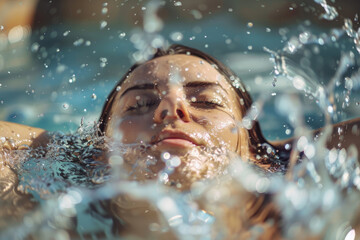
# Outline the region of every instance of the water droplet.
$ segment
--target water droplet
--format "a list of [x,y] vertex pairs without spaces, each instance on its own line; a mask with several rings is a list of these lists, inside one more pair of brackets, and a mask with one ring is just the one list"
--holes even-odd
[[32,44],[31,47],[31,51],[33,52],[37,52],[39,50],[40,46],[37,42],[36,42]]
[[161,155],[162,160],[165,161],[170,159],[171,155],[169,152],[163,152]]
[[96,94],[94,92],[91,97],[93,100],[96,100],[97,98]]
[[347,77],[345,77],[345,88],[350,91],[352,90],[353,86],[353,82],[351,78]]
[[100,67],[104,68],[107,64],[107,58],[103,57],[101,57],[100,60]]
[[226,39],[225,42],[227,44],[231,44],[232,42],[232,40],[230,39]]
[[103,8],[102,9],[102,14],[104,15],[108,13],[108,9],[109,8],[105,7]]
[[63,35],[65,37],[69,35],[70,31],[71,30],[68,30],[64,32]]
[[117,86],[116,89],[117,92],[121,90],[121,86]]
[[175,2],[174,1],[174,6],[182,6],[182,3],[179,1]]
[[73,43],[74,46],[79,46],[83,44],[84,43],[84,39],[82,38],[80,38],[75,41]]
[[180,32],[173,32],[172,34],[171,32],[170,38],[174,41],[181,41],[183,38],[183,34]]
[[242,119],[242,124],[246,129],[250,130],[252,127],[252,122],[250,118],[246,116]]
[[125,37],[126,35],[126,33],[125,32],[121,32],[119,35],[120,40],[121,39]]
[[229,7],[228,12],[233,12],[233,10],[234,9],[230,8]]
[[271,32],[271,29],[270,28],[266,28],[266,32],[269,32],[267,33]]
[[343,27],[349,37],[354,37],[355,33],[355,31],[353,29],[353,25],[351,20],[347,18],[345,19],[344,20],[344,25]]
[[4,30],[4,26],[2,25],[0,25],[0,31]]
[[72,83],[76,81],[76,77],[74,73],[69,80],[69,83]]
[[181,159],[179,157],[175,156],[176,157],[172,157],[169,161],[168,160],[170,167],[176,167],[180,166],[181,162]]
[[325,12],[319,17],[328,20],[334,20],[338,15],[338,14],[337,10],[333,7],[327,4],[326,0],[315,0],[315,2],[322,6],[324,8]]
[[69,108],[69,104],[68,103],[64,103],[62,106],[64,110],[67,110]]
[[309,32],[304,32],[299,35],[299,40],[302,44],[306,44],[308,41],[311,35]]
[[100,29],[104,29],[107,25],[108,24],[107,21],[104,20],[100,22]]
[[196,20],[198,20],[202,18],[203,17],[200,11],[194,9],[190,11],[190,12]]
[[253,23],[252,22],[248,22],[247,25],[248,28],[252,28],[253,27]]
[[293,85],[296,89],[300,90],[304,90],[306,85],[305,82],[305,80],[300,76],[298,75],[294,77],[293,80]]

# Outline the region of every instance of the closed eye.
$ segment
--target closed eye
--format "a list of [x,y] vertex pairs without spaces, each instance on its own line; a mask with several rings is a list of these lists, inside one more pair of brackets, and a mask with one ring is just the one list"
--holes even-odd
[[191,101],[191,105],[198,107],[207,108],[216,108],[218,107],[223,108],[224,106],[222,104],[215,100],[211,100],[209,101]]
[[127,112],[138,111],[144,112],[148,110],[148,108],[149,108],[156,105],[157,103],[157,101],[155,100],[147,100],[143,101],[139,100],[133,105],[127,106],[125,111]]

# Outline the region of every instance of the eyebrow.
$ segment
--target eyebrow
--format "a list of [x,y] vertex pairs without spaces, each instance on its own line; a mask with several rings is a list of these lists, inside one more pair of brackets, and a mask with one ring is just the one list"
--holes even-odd
[[225,91],[227,93],[228,93],[226,89],[224,87],[217,83],[213,82],[197,81],[192,81],[194,82],[190,82],[184,85],[184,87],[189,88],[206,87],[219,87]]
[[[227,93],[228,93],[226,89],[221,86],[220,84],[213,82],[198,81],[195,81],[187,83],[183,86],[186,88],[208,87],[219,87],[225,91]],[[146,84],[141,84],[133,86],[127,89],[121,94],[120,98],[126,94],[128,92],[134,90],[149,90],[156,89],[156,84],[150,83],[144,83]]]
[[155,84],[151,83],[148,83],[144,84],[136,85],[127,89],[121,94],[120,98],[126,94],[128,92],[132,90],[140,90],[138,89],[144,90],[148,90],[155,89]]

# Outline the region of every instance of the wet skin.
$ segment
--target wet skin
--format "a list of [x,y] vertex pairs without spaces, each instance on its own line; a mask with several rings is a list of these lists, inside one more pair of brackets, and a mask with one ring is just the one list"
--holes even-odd
[[233,88],[221,74],[211,65],[198,57],[186,55],[170,55],[157,58],[149,61],[135,69],[128,77],[122,85],[111,111],[111,119],[105,134],[109,136],[115,136],[118,129],[121,134],[123,144],[139,143],[150,144],[152,152],[168,152],[173,155],[183,155],[191,149],[197,146],[204,147],[223,147],[231,151],[236,151],[240,143],[239,132],[236,128],[236,122],[240,120],[239,100]]

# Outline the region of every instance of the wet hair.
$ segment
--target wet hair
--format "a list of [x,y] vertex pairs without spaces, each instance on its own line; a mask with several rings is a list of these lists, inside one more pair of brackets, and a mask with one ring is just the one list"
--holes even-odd
[[[175,44],[166,49],[158,49],[150,60],[169,55],[182,54],[194,56],[201,58],[216,68],[219,73],[223,75],[233,88],[241,100],[241,105],[239,102],[239,105],[241,116],[245,116],[250,109],[253,102],[249,94],[246,90],[243,84],[233,71],[231,70],[222,63],[211,56],[199,50],[178,44]],[[269,143],[263,136],[259,123],[255,121],[252,128],[248,130],[249,140],[249,149],[251,153],[260,156],[261,161],[263,164],[280,165],[273,161],[275,154],[278,156],[279,151]],[[99,121],[99,129],[103,135],[110,120],[111,109],[114,103],[118,91],[117,89],[134,70],[143,63],[136,63],[129,69],[116,85],[107,98],[102,111]],[[269,157],[268,148],[270,145],[274,150],[271,157]]]

